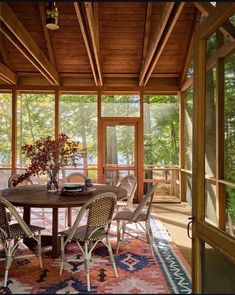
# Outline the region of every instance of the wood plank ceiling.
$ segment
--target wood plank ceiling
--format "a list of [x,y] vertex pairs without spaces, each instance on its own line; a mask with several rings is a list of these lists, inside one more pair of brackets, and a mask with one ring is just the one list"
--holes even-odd
[[[189,51],[192,51],[192,35],[200,6],[196,3],[174,2],[57,2],[59,13],[59,29],[55,31],[48,30],[45,26],[45,2],[0,2],[0,36],[1,40],[0,53],[0,83],[24,85],[30,84],[34,85],[75,86],[128,86],[145,87],[161,81],[177,86],[185,79],[185,66],[190,60]],[[209,14],[208,10],[201,8],[202,13]]]

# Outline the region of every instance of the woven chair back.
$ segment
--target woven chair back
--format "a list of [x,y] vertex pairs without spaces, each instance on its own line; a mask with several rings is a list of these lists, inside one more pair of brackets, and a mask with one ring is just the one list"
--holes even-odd
[[33,235],[32,231],[24,221],[17,211],[15,207],[7,200],[2,196],[0,194],[0,227],[6,234],[7,238],[12,238],[13,236],[11,232],[11,228],[9,223],[9,219],[7,215],[7,210],[12,214],[16,221],[16,223],[17,221],[24,232],[28,237]]
[[8,237],[12,234],[10,233],[9,220],[7,214],[6,207],[1,201],[0,199],[0,227],[3,232],[5,232],[7,237]]
[[115,194],[111,192],[106,192],[108,193],[100,194],[99,196],[89,207],[88,217],[87,222],[88,227],[105,227],[105,226],[110,224],[112,219],[113,214],[116,202],[116,196]]
[[144,208],[146,208],[147,209],[145,217],[145,220],[149,219],[151,211],[154,194],[157,188],[158,184],[155,184],[146,194],[143,199],[142,199],[140,203],[133,213],[132,218],[133,221],[137,220],[138,217],[141,213]]
[[73,225],[67,238],[67,242],[72,240],[75,234],[77,229],[80,225],[81,220],[88,210],[86,225],[85,240],[89,240],[91,232],[95,232],[100,229],[108,230],[110,226],[112,219],[114,210],[117,200],[117,195],[112,192],[105,192],[107,193],[102,193],[93,197],[84,204],[80,210],[75,220]]
[[117,185],[119,187],[126,189],[128,197],[132,196],[135,192],[137,185],[137,180],[135,176],[133,175],[128,175],[121,179]]
[[86,176],[84,174],[77,172],[73,172],[75,173],[72,173],[68,175],[67,174],[66,181],[69,183],[76,183],[85,184],[85,182]]

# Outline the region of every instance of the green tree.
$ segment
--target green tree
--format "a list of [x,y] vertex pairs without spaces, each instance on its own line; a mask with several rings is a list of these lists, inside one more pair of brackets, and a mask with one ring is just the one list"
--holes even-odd
[[145,111],[144,124],[144,138],[145,164],[154,164],[163,163],[167,164],[171,163],[177,165],[179,157],[179,113],[178,96],[171,96],[163,95],[161,96],[148,96],[145,98],[144,113]]
[[0,96],[0,165],[4,167],[9,167],[11,163],[11,122],[12,118],[11,111],[12,110],[11,105],[12,103],[11,98],[11,94],[7,93],[1,93]]

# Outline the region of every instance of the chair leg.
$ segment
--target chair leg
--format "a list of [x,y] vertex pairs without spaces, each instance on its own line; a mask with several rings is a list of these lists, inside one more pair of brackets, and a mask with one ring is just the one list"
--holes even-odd
[[84,264],[86,276],[87,284],[87,291],[90,291],[90,282],[89,267],[90,259],[90,255],[88,251],[88,243],[85,242],[84,249],[85,249],[84,253],[85,251],[84,256],[85,254],[84,260]]
[[5,269],[4,282],[3,286],[6,287],[7,287],[7,283],[8,273],[8,269]]
[[[123,241],[125,232],[126,224],[127,223],[123,220],[119,221],[119,237],[119,238],[116,251],[116,254],[118,254],[120,243]],[[121,227],[122,230],[120,230]]]
[[67,208],[66,212],[67,214],[67,218],[66,219],[68,228],[69,227],[71,227],[72,223],[72,208],[68,207],[70,208]]
[[65,208],[64,216],[65,222],[64,226],[65,224],[65,229],[67,227],[68,213],[68,208]]
[[127,223],[123,220],[122,221],[122,230],[121,239],[121,243],[123,241],[125,232],[126,226]]
[[7,251],[5,261],[5,267],[4,282],[3,286],[6,287],[7,287],[7,282],[9,269],[11,265],[12,261],[12,256],[11,245],[9,245],[11,243],[9,243],[7,248]]
[[120,220],[117,220],[117,243],[116,254],[118,254],[120,243],[120,237],[121,239],[120,230]]
[[107,235],[106,240],[108,247],[108,249],[110,257],[114,271],[116,277],[118,277],[118,275],[116,267],[115,261],[112,250],[111,244],[108,236]]
[[42,212],[42,215],[43,227],[46,228],[45,219],[45,209],[43,208],[41,208]]
[[154,259],[155,261],[155,258],[153,246],[153,237],[152,232],[149,221],[147,221],[145,222],[146,230],[146,235],[147,241],[150,246],[151,252]]
[[64,256],[64,238],[62,235],[61,240],[61,251],[60,266],[60,275],[62,275],[63,270]]
[[43,268],[42,260],[41,253],[41,231],[39,231],[38,234],[38,256],[39,260],[40,268]]

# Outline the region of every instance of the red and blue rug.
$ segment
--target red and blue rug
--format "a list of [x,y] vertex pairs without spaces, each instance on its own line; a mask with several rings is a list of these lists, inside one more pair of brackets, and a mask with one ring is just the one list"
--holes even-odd
[[[40,269],[37,258],[18,260],[13,261],[12,265],[9,272],[8,286],[6,288],[2,287],[4,270],[3,262],[0,262],[0,294],[76,294],[81,293],[85,294],[89,293],[94,294],[190,294],[191,290],[190,267],[173,242],[160,221],[153,215],[151,221],[154,237],[154,245],[155,259],[153,259],[149,246],[144,242],[131,238],[121,245],[118,255],[114,254],[119,277],[115,277],[111,264],[104,262],[92,262],[90,271],[91,287],[91,291],[87,292],[86,280],[83,263],[65,263],[63,274],[59,276],[59,259],[53,259],[49,256],[50,248],[49,246],[43,248],[43,269]],[[101,244],[97,245],[92,255],[97,259],[108,258],[107,248]],[[67,246],[66,257],[79,257],[80,253],[78,248],[74,243]],[[111,242],[114,253],[116,248],[116,227],[113,223],[112,228]],[[23,245],[18,249],[23,253],[31,251]],[[134,227],[136,232],[141,235],[139,231]]]

